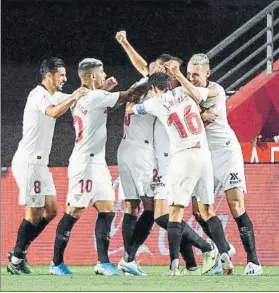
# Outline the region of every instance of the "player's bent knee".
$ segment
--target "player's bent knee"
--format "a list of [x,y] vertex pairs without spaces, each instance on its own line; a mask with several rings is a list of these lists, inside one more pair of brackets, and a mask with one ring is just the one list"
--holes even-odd
[[139,212],[140,200],[125,200],[125,213],[132,214],[130,215],[137,216]]
[[97,201],[94,203],[94,207],[99,211],[97,212],[102,212],[106,213],[110,212],[114,212],[115,206],[115,202],[113,201]]
[[25,220],[26,220],[33,224],[33,225],[37,225],[39,223],[43,216],[43,208],[34,208],[26,207],[25,212]]
[[200,221],[202,219],[201,215],[199,211],[193,211],[193,213],[192,213],[196,220],[196,221]]
[[167,203],[167,200],[160,200],[156,199],[158,200],[154,200],[154,218],[156,219],[162,216],[169,214],[169,207]]
[[174,205],[176,206],[170,206],[169,209],[169,221],[172,222],[181,222],[183,218],[184,212],[184,207],[179,205]]
[[84,208],[76,208],[68,206],[66,210],[66,214],[68,214],[76,219],[79,219],[81,216],[84,210]]
[[152,211],[153,213],[154,209],[154,198],[152,197],[143,196],[141,197],[144,209],[144,210],[148,211]]

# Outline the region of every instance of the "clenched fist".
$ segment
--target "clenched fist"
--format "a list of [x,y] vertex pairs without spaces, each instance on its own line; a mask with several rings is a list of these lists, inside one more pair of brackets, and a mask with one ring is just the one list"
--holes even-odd
[[128,42],[127,41],[126,31],[120,31],[118,32],[117,32],[115,37],[116,39],[120,44]]
[[179,62],[174,60],[171,60],[169,61],[165,63],[164,62],[164,66],[167,70],[167,72],[174,76],[178,76],[177,75],[181,74],[180,68],[180,64]]
[[103,89],[107,91],[110,91],[118,85],[118,83],[116,79],[117,78],[111,77],[105,80],[105,85],[104,83]]

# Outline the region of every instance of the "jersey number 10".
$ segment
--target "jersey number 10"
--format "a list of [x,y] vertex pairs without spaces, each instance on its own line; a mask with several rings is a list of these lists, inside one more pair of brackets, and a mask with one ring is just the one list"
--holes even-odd
[[[197,113],[193,112],[191,112],[191,105],[185,107],[184,112],[184,120],[186,127],[191,134],[199,134],[202,130],[202,122],[200,117]],[[183,126],[183,121],[181,121],[177,113],[175,112],[168,117],[168,124],[170,125],[173,123],[182,138],[187,138],[188,136],[187,132],[184,125]]]

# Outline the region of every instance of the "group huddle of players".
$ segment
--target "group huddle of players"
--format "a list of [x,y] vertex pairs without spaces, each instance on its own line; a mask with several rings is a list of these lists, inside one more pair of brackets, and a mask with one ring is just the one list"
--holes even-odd
[[[169,275],[233,274],[232,258],[236,251],[232,244],[227,242],[221,222],[214,212],[214,178],[221,183],[225,191],[228,204],[239,230],[241,240],[247,255],[247,264],[244,271],[244,275],[258,275],[262,273],[262,268],[257,258],[253,225],[245,209],[244,196],[246,189],[243,158],[240,145],[227,120],[226,107],[226,94],[219,84],[209,81],[210,71],[209,60],[205,54],[196,54],[191,57],[186,67],[180,58],[164,54],[148,65],[127,40],[126,31],[116,33],[116,38],[128,55],[133,65],[145,77],[125,91],[111,92],[118,83],[114,77],[107,78],[101,61],[94,58],[83,59],[78,66],[78,73],[82,86],[70,95],[61,92],[66,79],[65,63],[60,58],[50,58],[41,64],[42,83],[30,92],[24,109],[23,126],[23,135],[12,161],[12,172],[19,189],[19,204],[25,205],[25,216],[18,230],[16,245],[8,254],[9,263],[6,269],[12,274],[31,274],[32,270],[26,259],[28,247],[38,236],[57,213],[56,191],[48,165],[56,119],[71,109],[76,134],[75,145],[69,161],[68,174],[69,181],[66,210],[57,227],[53,259],[49,267],[50,273],[56,275],[73,275],[69,268],[64,262],[64,253],[73,227],[87,207],[94,206],[98,212],[95,228],[98,262],[94,268],[95,274],[110,275],[147,275],[136,261],[136,253],[147,238],[155,222],[168,233],[170,261]],[[120,190],[125,201],[125,212],[122,225],[122,230],[125,252],[116,269],[108,257],[111,224],[115,216],[114,209],[115,196],[110,173],[105,160],[105,148],[107,137],[107,113],[126,103],[126,112],[124,120],[124,135],[117,153],[120,181]],[[199,236],[183,219],[184,209],[192,203],[194,216],[212,242],[212,245]],[[203,263],[200,269],[197,265],[192,246],[199,248],[203,254]],[[185,262],[185,267],[180,271],[179,264],[180,252]],[[138,218],[140,201],[145,209]]]

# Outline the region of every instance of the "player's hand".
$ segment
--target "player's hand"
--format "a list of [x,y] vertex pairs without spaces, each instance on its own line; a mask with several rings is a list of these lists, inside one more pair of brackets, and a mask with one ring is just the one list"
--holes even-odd
[[105,85],[104,83],[103,89],[107,91],[111,91],[113,89],[118,85],[118,83],[116,79],[117,78],[111,77],[105,80]]
[[263,149],[263,151],[268,149],[268,147],[267,143],[262,141],[262,135],[258,135],[260,136],[255,136],[257,137],[253,138],[251,142],[254,147],[256,147],[256,146],[260,148],[262,151]]
[[135,84],[134,84],[130,87],[128,91],[129,93],[129,101],[131,102],[135,102],[137,103],[143,95],[147,94],[148,90],[148,82],[146,82],[139,85]]
[[166,68],[167,73],[169,73],[173,76],[176,77],[176,76],[181,74],[180,68],[180,64],[179,62],[174,60],[170,60],[170,61],[164,63],[164,67]]
[[204,121],[206,126],[211,123],[215,121],[218,116],[219,115],[215,112],[215,108],[213,107],[210,108],[205,110],[201,115],[203,121]]
[[166,68],[164,66],[157,63],[156,62],[152,62],[151,64],[150,62],[149,69],[149,75],[151,75],[155,73],[160,72],[166,73]]
[[77,91],[74,91],[73,95],[75,98],[75,100],[78,100],[83,96],[87,95],[89,91],[88,89],[82,86],[81,87],[76,90]]
[[123,43],[127,43],[127,40],[126,31],[122,30],[124,31],[121,31],[117,32],[115,37],[117,41],[121,44]]
[[132,109],[135,104],[134,102],[130,102],[126,104],[126,114],[131,115],[133,115],[134,114],[133,109]]

